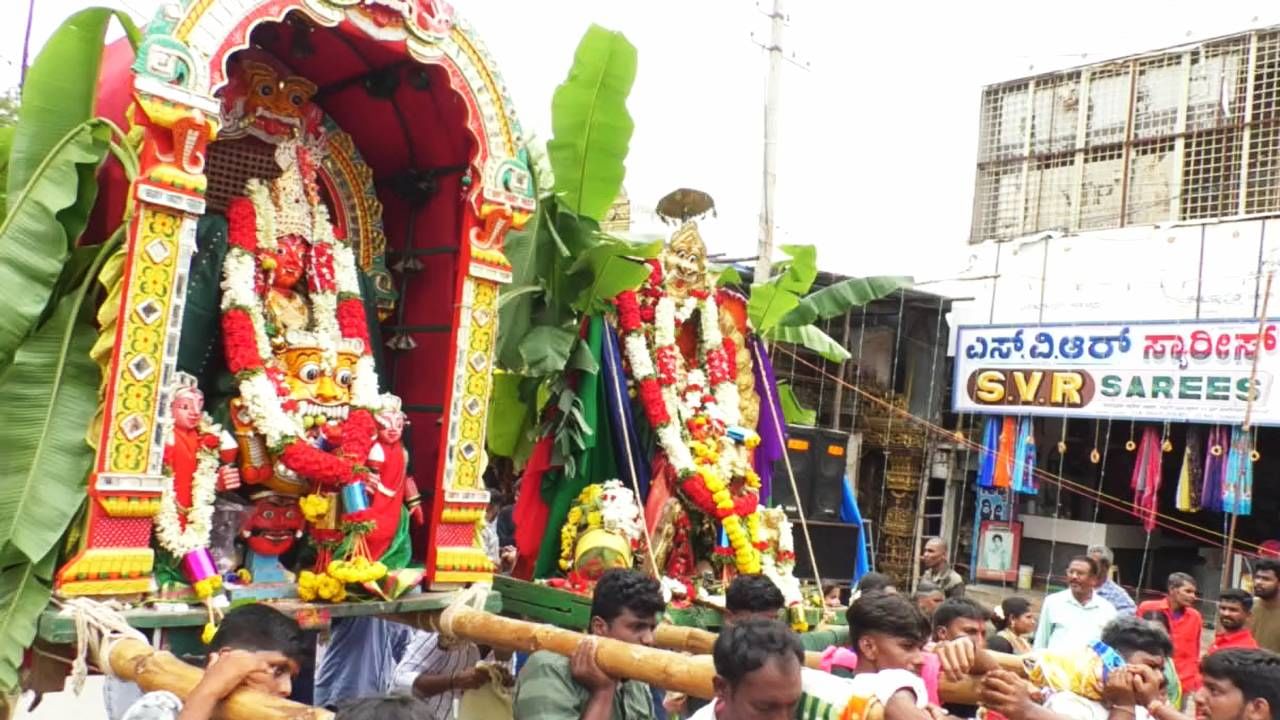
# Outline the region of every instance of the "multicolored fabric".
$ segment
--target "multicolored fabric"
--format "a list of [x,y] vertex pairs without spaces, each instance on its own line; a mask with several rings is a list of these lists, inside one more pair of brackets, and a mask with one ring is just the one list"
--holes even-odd
[[926,690],[920,677],[906,670],[886,670],[876,673],[863,673],[850,678],[842,678],[819,671],[806,668],[801,670],[803,694],[794,716],[798,720],[858,720],[865,716],[867,709],[877,703],[884,704],[897,692],[904,689],[911,691],[915,695],[917,707],[924,708],[928,703]]
[[1124,660],[1112,649],[1099,641],[1067,649],[1039,650],[1024,657],[1024,663],[1028,678],[1033,683],[1056,693],[1069,693],[1088,700],[1101,700],[1103,687],[1110,670],[1124,666]]

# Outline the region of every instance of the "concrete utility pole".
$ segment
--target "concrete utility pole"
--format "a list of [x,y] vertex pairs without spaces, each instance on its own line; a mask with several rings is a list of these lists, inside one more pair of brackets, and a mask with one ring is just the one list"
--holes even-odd
[[769,55],[769,67],[766,100],[764,110],[764,179],[757,261],[753,281],[759,283],[767,281],[771,272],[771,262],[774,245],[774,207],[776,186],[778,129],[777,114],[783,61],[782,40],[785,18],[783,10],[783,0],[772,0],[770,42],[765,48]]

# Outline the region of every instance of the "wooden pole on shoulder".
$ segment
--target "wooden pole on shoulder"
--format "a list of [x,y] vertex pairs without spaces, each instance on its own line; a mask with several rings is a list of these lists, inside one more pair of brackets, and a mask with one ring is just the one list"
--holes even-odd
[[[203,673],[201,669],[184,662],[170,653],[156,650],[142,641],[130,638],[116,641],[111,649],[109,659],[112,672],[119,678],[134,682],[147,692],[165,690],[185,699],[200,681]],[[215,720],[333,720],[333,713],[253,690],[242,689],[234,692],[215,709],[214,716]]]

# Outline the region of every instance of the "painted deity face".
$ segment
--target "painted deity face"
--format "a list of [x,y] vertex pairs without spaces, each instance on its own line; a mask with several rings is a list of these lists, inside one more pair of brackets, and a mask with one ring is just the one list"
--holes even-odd
[[304,276],[305,268],[306,242],[296,235],[287,235],[277,239],[277,247],[274,253],[275,266],[271,276],[271,283],[273,287],[283,290],[292,290]]
[[397,412],[385,412],[379,414],[377,418],[379,425],[378,436],[381,441],[388,444],[393,444],[400,441],[406,421],[403,413]]
[[311,100],[318,87],[304,77],[291,74],[288,69],[260,58],[242,60],[234,72],[224,99],[224,115],[233,131],[248,132],[265,140],[279,141],[294,136],[304,128]]
[[299,412],[305,415],[321,415],[336,420],[345,419],[358,357],[355,353],[338,352],[336,367],[330,367],[322,350],[315,347],[299,346],[284,349],[279,355],[290,391],[290,398],[299,402]]
[[299,537],[304,526],[304,518],[294,498],[278,495],[269,495],[258,500],[255,504],[252,514],[247,518],[242,526],[242,534],[251,550],[263,556],[277,556],[289,550],[295,541]]
[[694,223],[687,223],[676,231],[663,255],[664,271],[668,292],[673,298],[681,299],[694,291],[705,291],[707,287],[706,252],[705,246]]
[[203,414],[203,396],[198,390],[186,389],[176,394],[171,404],[171,411],[175,427],[182,430],[193,430],[198,426]]

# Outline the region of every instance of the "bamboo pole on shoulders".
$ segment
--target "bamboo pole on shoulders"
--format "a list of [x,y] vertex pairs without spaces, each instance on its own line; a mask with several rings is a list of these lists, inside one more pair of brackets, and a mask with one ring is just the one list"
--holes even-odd
[[[201,680],[204,670],[184,662],[168,652],[156,650],[146,643],[132,638],[117,640],[112,646],[109,657],[112,672],[119,678],[134,682],[147,692],[165,690],[185,699]],[[215,720],[333,720],[333,714],[326,710],[305,705],[264,693],[246,689],[241,689],[234,692],[214,709]]]

